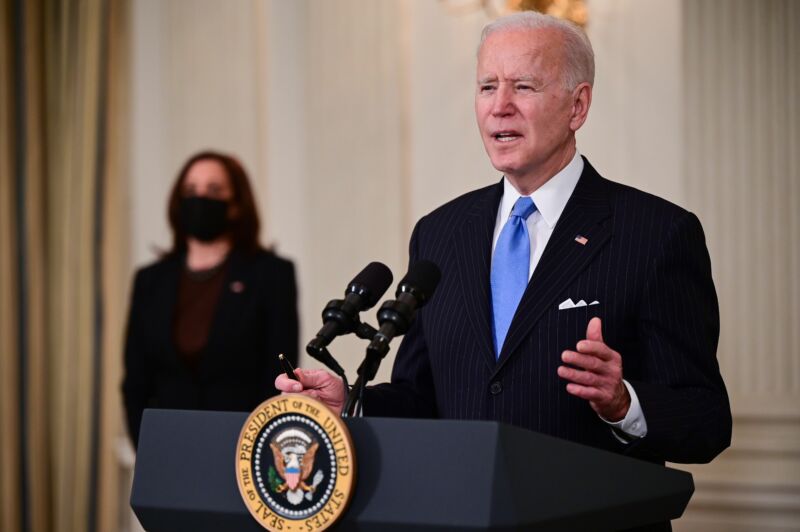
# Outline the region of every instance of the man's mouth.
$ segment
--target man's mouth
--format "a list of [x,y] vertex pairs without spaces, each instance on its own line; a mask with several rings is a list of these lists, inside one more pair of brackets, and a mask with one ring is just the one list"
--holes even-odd
[[511,142],[520,138],[522,138],[520,134],[514,131],[500,131],[492,134],[492,137],[496,140],[503,143],[507,142]]

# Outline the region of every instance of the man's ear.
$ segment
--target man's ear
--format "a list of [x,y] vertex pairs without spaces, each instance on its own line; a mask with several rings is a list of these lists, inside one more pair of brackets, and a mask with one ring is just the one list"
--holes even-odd
[[583,124],[586,120],[591,103],[592,97],[592,86],[587,82],[582,82],[572,90],[572,102],[573,100],[570,128],[573,132],[577,131]]

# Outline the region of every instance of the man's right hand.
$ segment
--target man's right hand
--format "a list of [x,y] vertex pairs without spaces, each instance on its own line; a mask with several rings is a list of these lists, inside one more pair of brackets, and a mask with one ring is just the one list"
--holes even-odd
[[280,373],[275,381],[275,387],[283,393],[300,393],[322,401],[339,416],[340,416],[347,396],[342,380],[328,371],[319,369],[298,369],[294,370],[297,380],[289,379],[284,373]]

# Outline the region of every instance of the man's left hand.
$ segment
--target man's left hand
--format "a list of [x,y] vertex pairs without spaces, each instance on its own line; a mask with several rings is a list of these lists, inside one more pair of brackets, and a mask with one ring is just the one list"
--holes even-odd
[[620,354],[609,347],[603,342],[601,319],[596,317],[591,319],[587,327],[587,337],[576,345],[577,351],[566,350],[562,354],[562,361],[570,366],[559,366],[558,375],[569,382],[566,388],[568,393],[587,400],[594,411],[607,421],[615,422],[623,419],[627,413],[631,403],[631,399],[627,389],[623,382],[622,361]]

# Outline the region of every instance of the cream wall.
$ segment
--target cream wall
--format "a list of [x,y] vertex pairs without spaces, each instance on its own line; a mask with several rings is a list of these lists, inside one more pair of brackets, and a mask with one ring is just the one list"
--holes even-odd
[[[475,53],[480,30],[488,19],[482,10],[455,14],[436,1],[237,2],[235,10],[228,3],[144,0],[134,2],[133,180],[131,186],[134,265],[154,259],[153,249],[169,245],[164,204],[176,172],[189,154],[208,146],[237,153],[253,176],[265,229],[264,241],[296,261],[299,276],[303,339],[308,339],[320,325],[319,313],[327,300],[341,295],[348,280],[372,259],[387,263],[398,280],[405,273],[407,240],[416,220],[437,206],[466,191],[491,183],[501,177],[489,164],[478,135],[473,112]],[[598,75],[591,117],[579,137],[579,147],[604,174],[681,202],[683,198],[680,149],[679,3],[628,0],[593,3],[591,34],[597,49]],[[354,369],[364,345],[344,337],[333,348]],[[391,360],[386,360],[381,373],[387,378]]]
[[596,77],[589,119],[578,135],[579,148],[603,175],[658,195],[685,206],[685,190],[683,178],[683,150],[682,31],[682,3],[677,1],[649,0],[593,0],[589,2],[590,24],[587,29],[596,54]]
[[[169,244],[166,216],[166,200],[175,175],[184,161],[194,152],[210,147],[236,152],[251,171],[258,166],[260,148],[263,144],[263,129],[257,109],[265,90],[260,84],[256,27],[253,18],[258,2],[246,0],[236,1],[237,9],[232,9],[230,3],[211,0],[174,1],[136,0],[133,5],[132,141],[131,152],[132,169],[131,196],[132,257],[135,265],[152,260],[154,247],[163,248]],[[259,193],[261,183],[255,182]]]
[[[398,281],[405,271],[407,241],[415,219],[460,193],[500,179],[487,161],[477,134],[472,108],[475,52],[479,31],[488,19],[481,10],[455,14],[437,0],[237,1],[137,0],[134,4],[134,91],[131,200],[132,253],[134,265],[152,260],[151,246],[168,244],[164,208],[168,188],[181,162],[194,151],[209,146],[238,153],[254,179],[265,227],[265,241],[297,262],[303,343],[320,327],[320,310],[328,299],[340,296],[348,280],[372,259],[387,263]],[[698,488],[686,517],[675,524],[681,530],[788,530],[800,528],[800,391],[800,358],[796,343],[800,290],[791,276],[798,264],[796,199],[798,190],[797,135],[797,71],[784,66],[800,51],[791,31],[778,39],[773,19],[797,28],[798,8],[788,0],[755,3],[732,1],[591,0],[589,34],[596,50],[597,76],[590,119],[579,134],[579,148],[604,175],[663,196],[696,212],[706,227],[723,314],[720,362],[730,388],[735,415],[734,446],[712,465],[692,467]],[[739,92],[720,91],[715,78],[727,72],[718,65],[750,65],[741,59],[747,50],[761,84],[747,85],[749,69],[728,80]],[[348,337],[331,346],[352,376],[365,345]],[[765,112],[762,95],[770,95],[777,123],[765,122],[752,138],[725,140]],[[742,47],[742,33],[727,33],[718,26],[733,19],[743,30],[754,16],[762,32],[747,37],[764,44]],[[743,312],[741,288],[757,302],[758,314]],[[735,206],[753,209],[753,224],[741,224]],[[782,153],[781,165],[764,174],[760,165]],[[713,164],[720,145],[731,162]],[[766,183],[766,192],[754,194],[749,182]],[[378,378],[387,378],[392,359],[386,359]],[[741,238],[730,233],[729,226],[746,231]],[[768,282],[755,274],[769,270]]]

